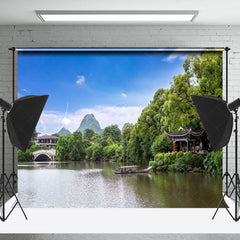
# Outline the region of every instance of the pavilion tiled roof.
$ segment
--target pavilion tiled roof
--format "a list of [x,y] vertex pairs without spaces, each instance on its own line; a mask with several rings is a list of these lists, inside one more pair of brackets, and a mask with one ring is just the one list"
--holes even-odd
[[204,132],[204,129],[197,130],[193,130],[190,128],[188,128],[184,133],[180,132],[174,132],[176,133],[169,132],[165,130],[164,132],[167,136],[172,137],[185,137],[190,135],[196,137],[202,136]]

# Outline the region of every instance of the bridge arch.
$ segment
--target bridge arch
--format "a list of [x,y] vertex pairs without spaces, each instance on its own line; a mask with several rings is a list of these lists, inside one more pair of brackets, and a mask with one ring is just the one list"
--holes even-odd
[[34,161],[48,161],[48,160],[52,161],[52,157],[47,154],[46,154],[42,153],[44,154],[39,154],[34,157]]
[[50,161],[52,161],[56,160],[56,150],[54,149],[47,150],[43,149],[41,150],[40,150],[33,152],[33,161],[41,161],[41,158],[44,162],[46,159],[46,157],[50,159]]

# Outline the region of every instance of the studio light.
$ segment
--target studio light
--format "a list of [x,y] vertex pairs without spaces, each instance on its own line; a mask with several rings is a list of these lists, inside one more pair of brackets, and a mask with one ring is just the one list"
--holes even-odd
[[195,18],[199,11],[36,11],[37,16],[44,22],[103,22],[191,22]]
[[[47,100],[48,95],[44,95],[40,96],[28,96],[17,99],[12,105],[0,98],[0,106],[2,110],[2,117],[1,115],[2,123],[2,171],[0,181],[1,193],[0,200],[2,200],[2,214],[0,218],[3,222],[8,218],[11,213],[16,206],[19,205],[26,219],[27,219],[26,215],[16,195],[14,188],[10,182],[10,179],[12,175],[8,176],[5,172],[5,121],[7,121],[7,129],[10,141],[16,147],[23,151],[26,151],[28,145],[38,121]],[[14,196],[16,200],[16,202],[7,215],[5,209],[5,196],[6,192],[10,198]],[[5,113],[7,113],[7,117],[5,120]]]
[[221,99],[211,96],[192,96],[192,99],[195,106],[206,131],[210,142],[212,146],[214,151],[216,151],[222,148],[228,143],[231,136],[233,124],[233,118],[231,113],[226,103]]
[[[235,127],[234,131],[235,135],[235,171],[232,176],[226,171],[223,176],[223,179],[230,179],[230,182],[226,181],[227,183],[225,191],[214,214],[213,220],[222,203],[234,221],[239,221],[240,217],[238,214],[238,204],[240,201],[240,181],[238,171],[237,153],[238,151],[238,109],[240,106],[240,100],[239,98],[232,102],[228,104],[221,99],[211,96],[198,96],[192,95],[191,97],[206,131],[210,142],[212,146],[214,151],[216,151],[223,147],[227,145],[230,139],[232,133],[233,123],[233,117],[231,111],[234,112],[235,118],[234,117]],[[227,196],[234,199],[235,207],[233,215],[229,210],[228,207],[224,201],[225,196]]]

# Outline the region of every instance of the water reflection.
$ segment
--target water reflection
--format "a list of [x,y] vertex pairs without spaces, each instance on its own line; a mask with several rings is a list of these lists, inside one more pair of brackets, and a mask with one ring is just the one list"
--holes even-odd
[[196,208],[200,207],[215,208],[221,197],[221,177],[217,177],[201,174],[179,173],[156,173],[116,175],[111,172],[121,166],[117,163],[101,162],[63,162],[59,163],[47,162],[27,163],[19,165],[19,197],[23,206],[32,208],[36,207],[39,208],[43,207],[50,208],[52,207],[59,208],[69,207],[74,208],[80,207],[87,208],[105,208],[109,207],[116,208],[180,208],[186,208],[191,207]]

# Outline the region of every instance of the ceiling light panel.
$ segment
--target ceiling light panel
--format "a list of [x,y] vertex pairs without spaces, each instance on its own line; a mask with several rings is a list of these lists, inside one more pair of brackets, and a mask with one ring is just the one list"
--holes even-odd
[[72,11],[36,11],[36,13],[40,19],[44,22],[191,22],[195,18],[198,13],[197,11],[82,11],[78,12]]

